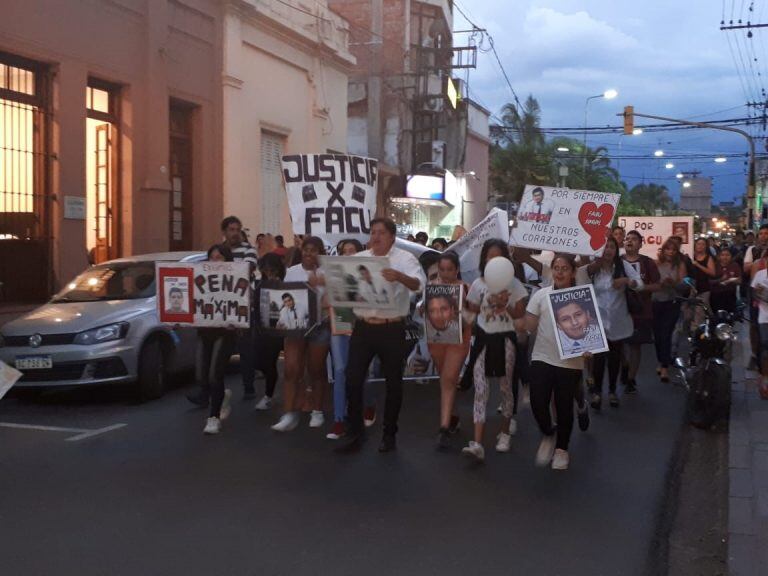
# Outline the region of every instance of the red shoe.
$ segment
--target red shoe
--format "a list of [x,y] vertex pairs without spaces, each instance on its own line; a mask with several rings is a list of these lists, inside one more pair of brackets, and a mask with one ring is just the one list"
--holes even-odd
[[333,440],[337,440],[341,438],[345,435],[345,426],[344,422],[336,421],[334,424],[330,432],[326,436],[327,439]]
[[369,427],[373,426],[376,420],[376,406],[370,406],[365,408],[364,413],[364,421],[365,427]]

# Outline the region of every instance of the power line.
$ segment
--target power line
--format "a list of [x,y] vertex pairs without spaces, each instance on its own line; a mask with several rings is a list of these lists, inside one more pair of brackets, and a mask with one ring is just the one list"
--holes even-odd
[[466,13],[457,2],[454,2],[454,6],[466,21],[483,35],[487,37],[492,52],[507,85],[512,95],[518,109],[518,110],[523,107],[513,87],[496,49],[493,37],[486,31],[471,20]]

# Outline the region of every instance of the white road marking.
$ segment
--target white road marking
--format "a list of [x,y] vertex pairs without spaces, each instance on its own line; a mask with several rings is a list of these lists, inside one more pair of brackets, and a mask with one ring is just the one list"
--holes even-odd
[[14,423],[10,423],[0,422],[0,427],[22,429],[36,430],[57,432],[80,433],[89,432],[89,430],[76,428],[70,428],[49,426]]
[[105,433],[125,427],[128,424],[120,423],[97,429],[92,429],[72,428],[51,426],[26,424],[5,422],[0,422],[0,427],[18,429],[68,433],[76,435],[65,439],[69,442],[74,442],[97,436]]
[[86,431],[80,434],[66,439],[66,441],[70,442],[74,442],[89,438],[108,432],[128,426],[123,423],[116,424],[99,429],[96,430]]

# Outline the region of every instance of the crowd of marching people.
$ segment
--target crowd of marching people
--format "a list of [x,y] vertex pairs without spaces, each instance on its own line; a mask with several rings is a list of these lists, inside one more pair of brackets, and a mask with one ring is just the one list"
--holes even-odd
[[[427,347],[439,383],[440,397],[435,406],[436,448],[450,451],[460,423],[454,405],[459,391],[473,389],[471,441],[460,450],[468,457],[482,463],[488,446],[487,421],[491,387],[499,386],[501,419],[492,435],[496,452],[508,452],[517,429],[517,410],[527,400],[542,436],[535,463],[561,471],[569,468],[569,442],[575,420],[583,431],[589,429],[589,413],[603,410],[606,387],[608,408],[618,409],[622,396],[643,392],[638,375],[645,344],[654,344],[658,378],[668,383],[677,345],[702,318],[698,307],[685,305],[684,297],[694,294],[715,310],[740,311],[750,320],[751,366],[763,375],[760,396],[768,400],[768,354],[761,354],[768,342],[768,223],[757,234],[738,232],[727,242],[701,236],[688,247],[686,238],[672,235],[659,246],[655,258],[641,253],[645,240],[639,231],[614,227],[600,257],[588,258],[559,253],[536,253],[493,238],[484,241],[473,283],[463,281],[460,258],[446,239],[433,239],[430,250],[405,250],[396,244],[396,224],[385,218],[374,218],[366,247],[355,239],[344,240],[330,250],[341,257],[386,256],[390,265],[380,273],[391,288],[397,308],[355,308],[352,334],[333,334],[321,258],[329,250],[321,238],[299,237],[287,248],[282,237],[259,234],[251,246],[236,216],[221,222],[222,242],[208,249],[208,260],[243,261],[250,264],[255,292],[263,281],[304,282],[317,292],[321,310],[318,323],[301,336],[282,336],[260,329],[258,305],[253,307],[251,329],[199,328],[196,373],[198,387],[188,400],[209,410],[204,433],[216,434],[231,411],[231,391],[224,386],[225,370],[232,354],[237,352],[245,398],[256,398],[255,375],[258,370],[264,377],[263,395],[255,402],[256,411],[275,409],[275,393],[279,386],[282,400],[281,415],[271,429],[285,434],[300,425],[303,413],[309,412],[309,428],[327,428],[327,439],[338,441],[337,452],[359,451],[378,414],[370,377],[382,377],[386,385],[380,453],[395,450],[403,391],[404,363],[410,352],[406,332],[410,324],[424,315],[422,297],[426,284],[462,285],[461,343],[430,342]],[[583,323],[583,312],[574,306],[563,306],[550,316],[548,295],[553,291],[591,284],[609,349],[562,359],[556,340],[558,329],[567,335]],[[503,287],[491,289],[485,273],[501,261],[510,261],[515,273]],[[426,247],[429,238],[422,232],[408,239]],[[333,421],[326,423],[326,402],[332,397]],[[283,355],[282,381],[277,365]]]

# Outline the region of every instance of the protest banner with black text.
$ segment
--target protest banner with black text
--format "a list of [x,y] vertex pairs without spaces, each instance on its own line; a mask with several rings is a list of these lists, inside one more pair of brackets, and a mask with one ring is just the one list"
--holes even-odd
[[450,246],[450,249],[458,254],[460,259],[460,268],[462,276],[465,282],[470,283],[479,276],[478,269],[481,249],[486,240],[493,238],[497,238],[507,242],[509,238],[509,222],[507,213],[499,208],[493,208],[477,225]]
[[165,324],[186,325],[197,327],[228,327],[247,328],[250,324],[250,311],[251,293],[249,264],[245,262],[202,262],[189,264],[173,263],[158,263],[156,267],[158,313],[160,321]]
[[611,224],[620,198],[618,194],[527,185],[523,194],[515,223],[510,235],[510,245],[534,249],[592,256],[600,256],[611,230]]
[[287,155],[282,157],[282,170],[288,198],[294,234],[319,236],[329,245],[333,245],[343,239],[352,238],[366,243],[370,232],[370,221],[375,217],[378,173],[378,160],[363,157],[329,153],[324,154]]
[[641,216],[622,216],[617,219],[617,224],[625,229],[625,233],[634,230],[641,234],[644,240],[640,253],[649,257],[656,259],[662,244],[671,236],[679,236],[682,240],[681,251],[690,256],[692,255],[693,241],[693,216],[671,216],[663,217]]

